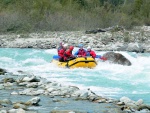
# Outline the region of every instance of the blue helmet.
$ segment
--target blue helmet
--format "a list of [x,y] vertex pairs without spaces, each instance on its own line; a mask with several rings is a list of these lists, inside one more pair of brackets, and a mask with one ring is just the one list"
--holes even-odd
[[78,46],[79,48],[83,47],[83,44],[79,44]]

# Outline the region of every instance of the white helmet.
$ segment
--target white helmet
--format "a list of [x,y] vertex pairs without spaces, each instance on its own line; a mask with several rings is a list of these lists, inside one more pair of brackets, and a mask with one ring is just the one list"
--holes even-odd
[[91,50],[91,47],[89,46],[88,45],[87,50]]
[[68,46],[67,42],[66,44],[63,45],[66,49]]

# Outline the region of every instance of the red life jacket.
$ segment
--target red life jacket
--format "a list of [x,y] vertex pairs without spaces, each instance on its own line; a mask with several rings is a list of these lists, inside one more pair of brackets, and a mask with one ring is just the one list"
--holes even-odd
[[74,48],[74,46],[70,46],[69,49],[64,52],[64,57],[63,55],[64,61],[65,61],[71,57],[75,57],[72,55],[72,52]]
[[78,55],[85,56],[86,56],[86,51],[83,49],[79,49],[78,54]]
[[64,48],[60,46],[57,50],[58,52],[58,56],[60,56],[60,58],[63,58],[65,50]]
[[72,56],[72,51],[68,50],[65,51],[63,56],[64,60],[65,61]]
[[96,57],[96,53],[94,51],[90,50],[91,51],[86,51],[91,55],[89,56],[93,56],[91,57],[95,59]]

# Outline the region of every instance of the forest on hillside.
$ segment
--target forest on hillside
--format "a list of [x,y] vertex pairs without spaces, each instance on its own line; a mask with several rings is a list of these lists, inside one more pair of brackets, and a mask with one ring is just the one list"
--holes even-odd
[[134,26],[146,25],[150,25],[150,0],[0,0],[0,31],[1,33],[10,32],[20,33],[21,32],[26,32],[49,31],[69,31],[86,30],[100,28],[105,28],[113,26],[122,26],[128,29],[132,28]]

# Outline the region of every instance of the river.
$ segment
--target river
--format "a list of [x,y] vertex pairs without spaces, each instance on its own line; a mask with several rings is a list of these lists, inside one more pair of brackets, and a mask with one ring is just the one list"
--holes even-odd
[[[57,67],[55,64],[51,63],[53,56],[57,54],[57,50],[55,49],[30,49],[8,48],[0,48],[0,68],[2,68],[6,69],[10,72],[13,72],[14,74],[18,74],[18,70],[21,70],[37,76],[40,76],[46,78],[47,80],[60,82],[60,83],[68,85],[75,85],[79,87],[81,89],[85,89],[89,88],[97,94],[102,96],[114,98],[118,99],[123,96],[126,96],[130,98],[135,101],[139,99],[143,99],[145,103],[150,104],[150,53],[149,53],[118,52],[122,54],[131,61],[132,65],[130,66],[124,66],[116,64],[112,64],[106,61],[106,62],[96,59],[98,60],[98,64],[96,68],[92,69],[82,68],[71,69],[61,68]],[[102,52],[96,51],[97,55],[101,55],[105,53],[106,52]],[[76,47],[73,52],[78,49]]]

